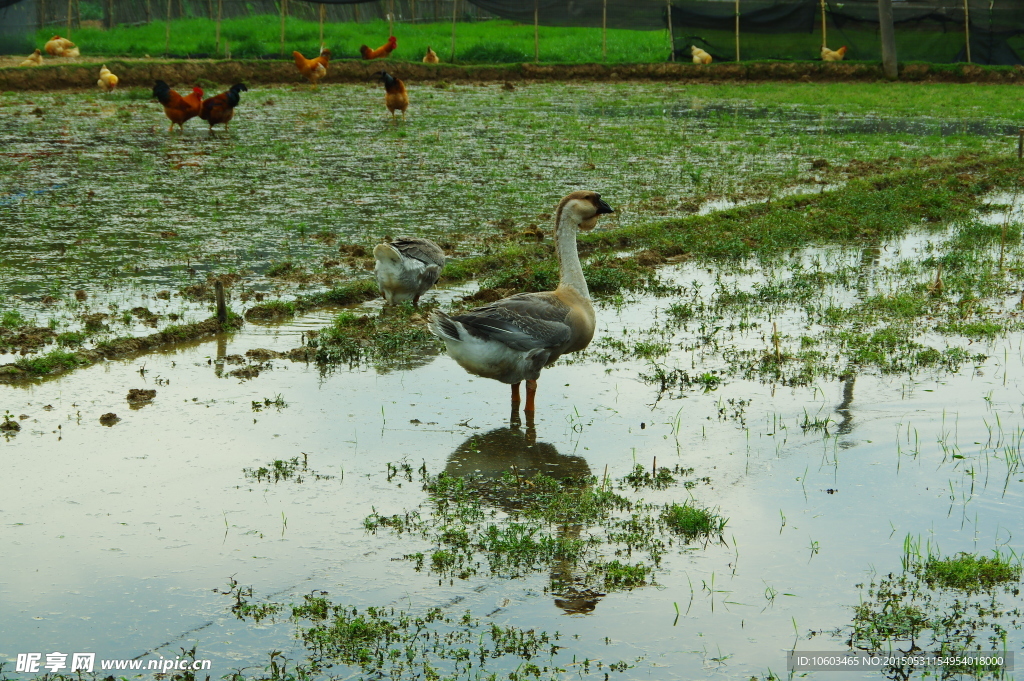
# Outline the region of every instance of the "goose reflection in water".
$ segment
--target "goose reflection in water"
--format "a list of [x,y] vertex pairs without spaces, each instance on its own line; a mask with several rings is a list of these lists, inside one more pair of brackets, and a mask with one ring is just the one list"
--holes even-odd
[[[517,409],[511,413],[510,425],[470,437],[452,453],[445,468],[445,474],[455,477],[476,478],[484,481],[501,479],[507,472],[527,481],[539,473],[558,480],[588,478],[592,472],[584,457],[560,454],[553,444],[537,441],[533,412],[525,412],[526,420],[525,431]],[[574,573],[574,566],[570,560],[560,560],[553,566],[550,575],[551,590],[555,597],[554,604],[568,614],[584,614],[593,611],[604,594],[587,587]],[[485,501],[508,513],[519,511],[520,507],[513,492],[501,486],[485,487],[482,497]],[[583,528],[582,524],[560,525],[557,532],[564,538],[578,538]]]

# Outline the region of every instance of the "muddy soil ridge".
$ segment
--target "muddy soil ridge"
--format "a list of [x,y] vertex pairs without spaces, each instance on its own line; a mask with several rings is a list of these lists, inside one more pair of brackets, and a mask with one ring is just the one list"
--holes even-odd
[[[426,82],[575,81],[613,81],[659,80],[701,83],[751,81],[868,82],[886,79],[880,63],[757,62],[696,65],[685,63],[627,64],[578,64],[430,65],[414,62],[374,61],[332,61],[324,83],[348,83],[371,82],[383,67],[408,80]],[[149,87],[157,78],[172,83],[187,83],[205,80],[219,83],[276,84],[307,83],[290,60],[130,59],[89,57],[74,61],[33,67],[0,66],[0,90],[50,90],[74,88],[95,88],[99,67],[105,63],[119,78],[122,87]],[[913,82],[994,83],[1024,83],[1024,67],[932,64],[911,63],[900,66],[900,80]]]

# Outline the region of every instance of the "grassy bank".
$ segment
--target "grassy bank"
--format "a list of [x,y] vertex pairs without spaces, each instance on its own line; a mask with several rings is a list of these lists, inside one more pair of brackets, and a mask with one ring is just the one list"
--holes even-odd
[[[666,32],[608,29],[606,60],[602,54],[602,31],[595,28],[540,27],[540,61],[567,63],[638,63],[666,61],[670,52]],[[216,24],[212,20],[198,18],[171,21],[169,54],[223,56],[226,42],[232,57],[255,58],[280,54],[280,23],[277,17],[267,15],[225,20],[221,22],[221,42],[219,50],[215,40]],[[508,21],[457,24],[455,61],[469,63],[517,63],[534,60],[533,27]],[[137,57],[162,55],[165,51],[165,22],[138,26],[119,26],[113,29],[83,28],[74,32],[72,38],[81,48],[83,55],[128,56]],[[392,60],[420,62],[428,45],[433,47],[444,62],[451,61],[451,22],[394,25],[399,48],[392,54]],[[388,24],[384,20],[365,23],[337,23],[324,25],[324,41],[331,50],[335,59],[360,58],[359,45],[366,44],[376,48],[388,38]],[[309,56],[319,52],[319,23],[288,17],[286,24],[285,55],[297,50]],[[37,31],[36,41],[40,47],[53,35],[52,29]]]

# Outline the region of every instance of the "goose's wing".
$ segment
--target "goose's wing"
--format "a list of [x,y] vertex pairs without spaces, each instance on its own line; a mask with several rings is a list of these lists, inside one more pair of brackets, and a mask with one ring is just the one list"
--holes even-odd
[[470,312],[453,317],[472,335],[478,338],[500,342],[515,350],[525,351],[560,347],[569,341],[572,331],[567,321],[571,308],[551,293],[526,293],[516,295],[476,309]]
[[390,244],[404,256],[418,260],[428,266],[436,266],[443,269],[445,263],[445,257],[442,249],[435,243],[426,239],[411,237],[400,237]]

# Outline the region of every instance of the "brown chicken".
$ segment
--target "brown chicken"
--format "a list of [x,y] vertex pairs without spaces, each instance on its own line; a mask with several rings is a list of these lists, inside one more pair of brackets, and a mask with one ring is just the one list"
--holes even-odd
[[385,71],[380,71],[379,75],[385,86],[385,104],[395,120],[395,110],[401,110],[403,114],[403,122],[405,117],[405,113],[409,103],[408,95],[404,83],[399,79],[392,76]]
[[292,53],[296,66],[302,75],[316,87],[319,81],[327,75],[327,68],[331,55],[330,49],[323,48],[318,57],[314,59],[306,59],[300,52],[296,51]]
[[439,59],[436,53],[428,45],[426,53],[422,60],[423,63],[428,63],[435,64],[439,63]]
[[183,132],[183,123],[200,114],[200,109],[202,102],[203,90],[195,86],[189,95],[183,96],[171,89],[167,83],[161,80],[156,80],[153,90],[153,96],[157,98],[163,106],[165,114],[171,122],[168,131],[172,133],[174,124],[179,125],[179,129]]
[[203,102],[199,115],[201,119],[208,121],[211,133],[213,132],[213,126],[217,124],[224,124],[226,130],[234,114],[234,108],[240,103],[240,91],[249,91],[243,83],[237,83],[230,88],[228,92],[219,94],[208,99]]
[[388,57],[397,47],[397,40],[395,36],[390,36],[386,44],[376,49],[371,49],[365,45],[361,45],[359,49],[363,59],[368,60]]

